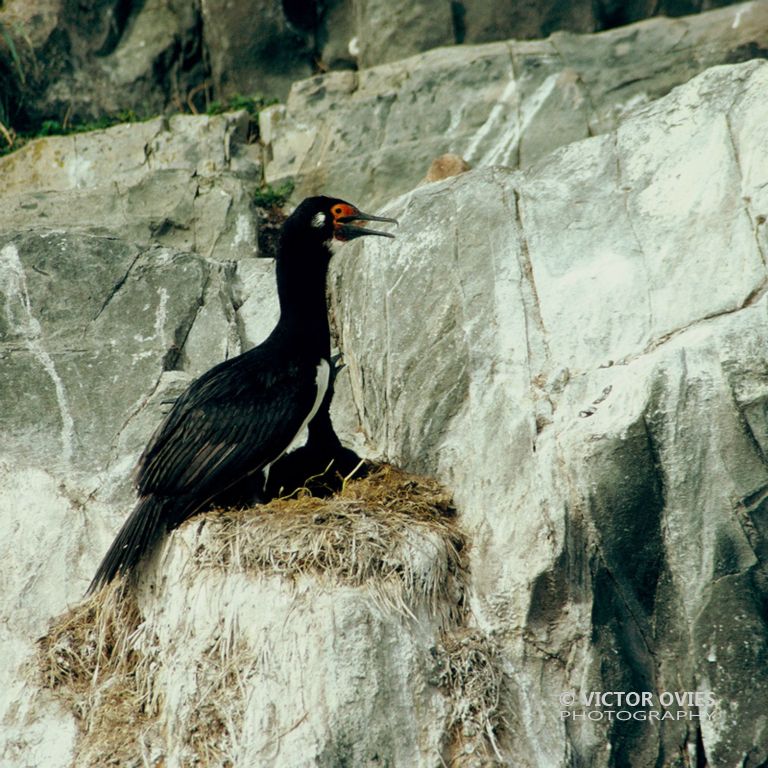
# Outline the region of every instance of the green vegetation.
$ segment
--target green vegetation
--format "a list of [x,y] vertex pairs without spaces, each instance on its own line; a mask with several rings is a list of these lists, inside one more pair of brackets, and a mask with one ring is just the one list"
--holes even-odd
[[36,138],[59,135],[68,135],[106,129],[115,125],[127,123],[142,122],[151,117],[139,117],[131,110],[126,110],[113,115],[103,116],[95,120],[81,123],[63,123],[57,120],[44,120],[38,130],[29,132],[17,132],[0,122],[0,156],[8,154],[22,147],[29,141]]
[[[132,110],[125,110],[113,115],[106,115],[91,121],[73,123],[51,119],[43,121],[37,130],[26,132],[16,131],[9,124],[1,106],[0,109],[0,156],[8,154],[20,148],[29,141],[36,138],[59,135],[67,135],[106,129],[119,124],[141,122],[151,119],[154,115],[139,115]],[[236,95],[223,102],[215,101],[210,104],[206,111],[209,116],[219,115],[229,111],[246,110],[250,116],[253,129],[249,131],[249,141],[258,139],[257,119],[259,111],[267,106],[277,103],[277,99],[260,96],[250,96]],[[293,186],[285,184],[273,189],[268,186],[259,191],[257,197],[263,194],[265,202],[256,204],[266,206],[281,205],[292,192]],[[4,39],[2,27],[0,25],[0,39]]]
[[39,130],[33,137],[39,137],[57,135],[66,135],[106,129],[118,124],[141,122],[152,118],[148,117],[139,117],[133,110],[125,110],[114,115],[101,117],[95,120],[82,123],[64,124],[55,120],[44,120]]
[[213,101],[206,110],[206,114],[211,115],[217,115],[228,111],[245,110],[252,116],[256,117],[261,109],[279,102],[276,98],[270,98],[262,96],[245,96],[238,94],[231,97],[226,102]]
[[13,39],[4,25],[0,22],[0,36],[6,45],[13,61],[15,67],[18,73],[19,79],[23,86],[26,82],[26,78],[20,55],[19,54]]
[[260,189],[255,192],[253,198],[254,204],[259,207],[266,208],[280,207],[284,205],[294,190],[295,184],[293,180],[288,180],[274,187],[268,184],[263,184]]

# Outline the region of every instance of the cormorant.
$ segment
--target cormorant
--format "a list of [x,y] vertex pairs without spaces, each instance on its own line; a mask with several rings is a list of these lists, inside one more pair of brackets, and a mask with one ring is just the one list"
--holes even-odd
[[262,500],[271,465],[281,457],[316,414],[324,400],[330,379],[330,338],[326,299],[326,278],[333,240],[346,241],[365,235],[394,236],[360,226],[360,222],[375,221],[397,223],[394,219],[372,216],[337,198],[315,197],[305,199],[284,222],[276,262],[276,278],[281,317],[266,341],[249,351],[218,364],[199,377],[180,396],[139,459],[135,483],[140,498],[98,568],[88,589],[89,595],[120,574],[128,573],[164,534],[198,512],[230,501],[233,487],[249,485]]

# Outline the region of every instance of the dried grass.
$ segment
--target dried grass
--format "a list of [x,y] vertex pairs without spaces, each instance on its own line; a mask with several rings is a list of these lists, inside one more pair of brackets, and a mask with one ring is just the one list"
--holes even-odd
[[466,541],[457,526],[450,497],[435,481],[409,474],[385,465],[366,478],[348,482],[338,495],[325,499],[305,496],[247,510],[226,510],[208,516],[193,556],[196,568],[213,567],[294,578],[310,574],[337,584],[369,587],[373,600],[411,614],[415,605],[425,603],[433,613],[449,606],[451,614],[463,611],[463,584],[465,580]]
[[141,763],[140,734],[152,724],[134,673],[142,660],[132,643],[132,636],[142,622],[135,597],[119,580],[100,591],[53,621],[48,632],[38,643],[37,666],[42,687],[51,689],[75,715],[80,729],[78,765],[89,766],[128,765]]
[[178,739],[186,748],[186,763],[224,767],[236,764],[243,749],[242,738],[242,724],[243,714],[247,706],[250,679],[257,674],[259,665],[250,646],[242,641],[236,641],[234,646],[221,647],[221,643],[214,644],[196,662],[195,675],[197,694],[194,708],[178,721],[179,730]]
[[466,768],[504,763],[498,748],[498,738],[503,722],[501,711],[501,701],[504,682],[500,651],[492,639],[477,629],[463,628],[444,634],[435,650],[438,669],[437,685],[445,692],[453,706],[449,718],[449,728],[452,738],[449,750],[451,757],[448,765]]
[[[305,496],[247,510],[212,512],[187,523],[198,527],[196,544],[188,566],[193,573],[202,568],[245,571],[291,579],[309,576],[332,585],[341,584],[368,589],[373,600],[412,615],[422,608],[445,618],[444,627],[456,627],[465,617],[464,595],[466,547],[449,496],[433,481],[384,466],[365,479],[349,482],[338,495],[324,500]],[[161,653],[139,610],[133,579],[109,585],[53,622],[47,635],[39,641],[37,663],[42,686],[54,692],[76,716],[80,729],[77,766],[138,766],[162,764],[164,743],[158,722],[164,703],[153,686]],[[197,701],[175,736],[185,745],[185,765],[228,766],[237,752],[246,683],[254,668],[253,650],[239,645],[238,637],[223,637],[196,662],[195,678],[201,685]],[[447,634],[438,652],[439,684],[452,699],[451,727],[461,745],[492,745],[498,720],[498,682],[491,653],[480,644],[455,641]]]

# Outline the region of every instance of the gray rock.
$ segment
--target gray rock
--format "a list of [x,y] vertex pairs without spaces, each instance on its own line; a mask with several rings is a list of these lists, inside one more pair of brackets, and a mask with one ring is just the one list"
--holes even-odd
[[33,228],[65,228],[120,236],[140,245],[158,244],[177,249],[193,249],[206,256],[223,260],[254,255],[257,243],[251,197],[260,183],[260,152],[246,143],[248,115],[242,111],[215,117],[177,116],[167,121],[160,117],[144,123],[120,125],[104,131],[41,139],[0,160],[4,183],[0,196],[0,230],[9,231]]
[[[208,0],[192,3],[181,0],[149,0],[133,5],[110,0],[78,5],[59,0],[7,0],[0,9],[0,84],[3,94],[0,121],[17,128],[37,128],[44,119],[81,122],[131,109],[142,117],[169,111],[204,111],[213,99],[221,100],[236,94],[259,94],[284,98],[292,82],[320,71],[373,66],[445,45],[543,37],[557,31],[587,32],[618,27],[656,15],[682,16],[729,3],[686,0],[616,2],[612,0],[533,3],[481,0],[422,0],[418,3],[375,0],[332,0],[324,3],[258,0],[242,3]],[[762,47],[755,41],[755,56]]]
[[296,198],[322,191],[353,199],[380,202],[413,188],[424,177],[434,158],[450,151],[462,157],[473,167],[492,166],[527,167],[559,146],[614,129],[625,114],[665,94],[707,67],[749,59],[768,49],[768,4],[749,3],[680,19],[656,19],[593,36],[559,33],[543,41],[496,43],[438,49],[414,58],[361,71],[332,73],[295,84],[285,107],[274,107],[262,116],[262,136],[267,145],[266,179],[274,184],[288,177],[297,179]]
[[[111,238],[47,232],[1,238],[3,362],[0,392],[3,402],[16,403],[0,415],[3,431],[8,433],[7,449],[25,460],[53,467],[66,474],[76,468],[102,468],[117,433],[155,387],[163,370],[190,368],[203,371],[226,354],[226,328],[212,328],[216,345],[194,346],[194,362],[184,358],[192,351],[186,342],[205,321],[206,301],[216,267],[191,254],[179,254],[157,247],[142,249]],[[132,320],[126,331],[126,317]]]
[[386,0],[354,0],[358,62],[361,67],[368,67],[404,58],[440,46],[449,45],[455,42],[451,4],[442,0],[423,0],[407,3],[393,3]]
[[663,0],[656,2],[649,0],[632,0],[628,2],[613,0],[599,0],[593,3],[582,0],[566,3],[552,1],[533,3],[522,3],[509,0],[493,3],[474,0],[457,0],[452,3],[457,42],[474,43],[486,42],[509,38],[520,39],[542,38],[558,31],[587,33],[619,27],[657,16],[677,17],[697,13],[730,4],[726,2],[711,3],[699,0]]
[[86,120],[131,109],[142,116],[159,113],[172,104],[178,108],[187,102],[188,94],[205,79],[202,41],[199,36],[199,13],[195,4],[177,0],[147,0],[134,8],[113,0],[75,6],[62,0],[6,3],[0,12],[0,24],[7,42],[11,40],[13,51],[3,50],[0,56],[14,75],[11,88],[11,104],[4,104],[14,125],[19,117],[26,123],[34,125],[47,118]]
[[253,0],[246,2],[233,3],[226,0],[202,0],[202,13],[206,44],[210,54],[212,74],[216,92],[222,96],[256,93],[284,98],[292,82],[312,74],[313,40],[314,25],[307,31],[290,24],[284,12],[284,3],[274,0]]
[[[348,392],[373,452],[439,477],[455,492],[471,540],[473,610],[480,625],[502,639],[518,688],[527,692],[527,704],[510,705],[509,755],[520,765],[668,763],[675,760],[682,743],[690,757],[716,764],[759,764],[768,757],[761,729],[766,688],[766,576],[764,526],[768,384],[766,369],[766,179],[765,93],[768,65],[756,61],[742,66],[714,68],[624,121],[617,132],[567,146],[525,173],[499,169],[474,171],[411,192],[386,208],[402,222],[395,243],[368,242],[336,263],[337,318],[350,379]],[[699,692],[699,708],[655,701],[655,712],[694,712],[664,720],[608,720],[609,706],[593,708],[599,719],[560,719],[562,691]]]
[[[541,3],[522,3],[509,0],[493,3],[479,2],[475,0],[460,0],[452,4],[457,28],[457,42],[474,43],[488,42],[508,38],[522,39],[541,38],[559,30],[581,33],[592,32],[603,28],[600,17],[601,3],[580,1],[568,3],[562,3],[551,0]],[[656,13],[648,7],[646,14],[624,19],[625,24]]]
[[319,66],[324,71],[331,69],[356,69],[358,65],[359,48],[354,0],[330,0],[325,2],[317,37],[317,45],[320,56]]
[[[557,148],[518,149],[540,159],[523,170],[486,166],[510,152],[506,105],[479,88],[480,72],[533,94],[562,68],[512,81],[507,46],[476,47],[463,81],[448,64],[456,49],[363,73],[336,73],[296,89],[308,105],[336,105],[337,134],[316,123],[315,180],[356,182],[365,156],[355,149],[356,120],[368,125],[375,146],[397,125],[412,147],[445,135],[451,123],[422,106],[414,64],[431,65],[433,82],[462,95],[490,103],[464,135],[477,149],[458,152],[479,168],[407,191],[387,207],[401,222],[397,240],[348,246],[335,258],[331,286],[333,317],[346,362],[334,406],[344,438],[410,468],[436,474],[454,494],[469,545],[471,621],[501,649],[499,760],[522,766],[673,764],[682,752],[691,763],[758,765],[768,759],[762,730],[766,692],[766,507],[768,430],[766,219],[768,212],[767,63],[715,67],[620,120],[607,97],[582,113],[602,134]],[[275,317],[270,265],[251,260],[256,236],[245,224],[258,168],[233,116],[147,123],[85,136],[41,140],[0,162],[6,186],[0,201],[0,385],[3,401],[0,467],[0,657],[0,756],[13,766],[66,766],[83,756],[76,717],[29,673],[28,664],[50,619],[78,600],[132,502],[130,469],[167,405],[193,375],[261,338]],[[408,602],[418,622],[374,603],[366,592],[305,575],[294,581],[190,564],[211,528],[206,517],[181,529],[149,565],[138,595],[143,625],[133,639],[155,664],[148,702],[164,727],[146,733],[147,760],[189,763],[188,724],[207,718],[236,735],[233,765],[296,765],[310,749],[311,764],[430,765],[473,758],[449,726],[449,705],[432,676],[436,643],[451,600]],[[561,692],[650,691],[658,718],[631,720],[573,716],[589,707],[562,701]],[[428,541],[408,536],[403,541],[414,584],[442,583],[441,557]],[[765,9],[756,4],[708,15],[727,39]],[[298,147],[315,113],[296,102],[283,115]],[[660,21],[592,39],[595,49],[671,27]],[[239,719],[207,708],[206,692],[223,680]],[[372,167],[354,202],[384,199],[388,188]],[[403,185],[424,176],[400,139]],[[637,95],[626,71],[614,75],[628,99]],[[680,693],[684,704],[658,702],[660,692]],[[273,164],[290,154],[276,137]],[[250,666],[225,666],[244,649]],[[417,105],[418,125],[408,120],[407,98]],[[682,56],[704,61],[717,46]],[[611,91],[608,65],[599,92]]]

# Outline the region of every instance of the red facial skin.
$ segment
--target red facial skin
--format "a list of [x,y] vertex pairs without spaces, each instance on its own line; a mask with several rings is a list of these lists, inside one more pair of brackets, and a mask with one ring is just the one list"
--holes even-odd
[[[339,203],[332,207],[331,212],[334,222],[334,239],[341,241],[347,241],[347,239],[339,230],[344,224],[349,222],[348,217],[353,217],[359,213],[358,209],[350,205]],[[346,218],[346,222],[342,220]]]

